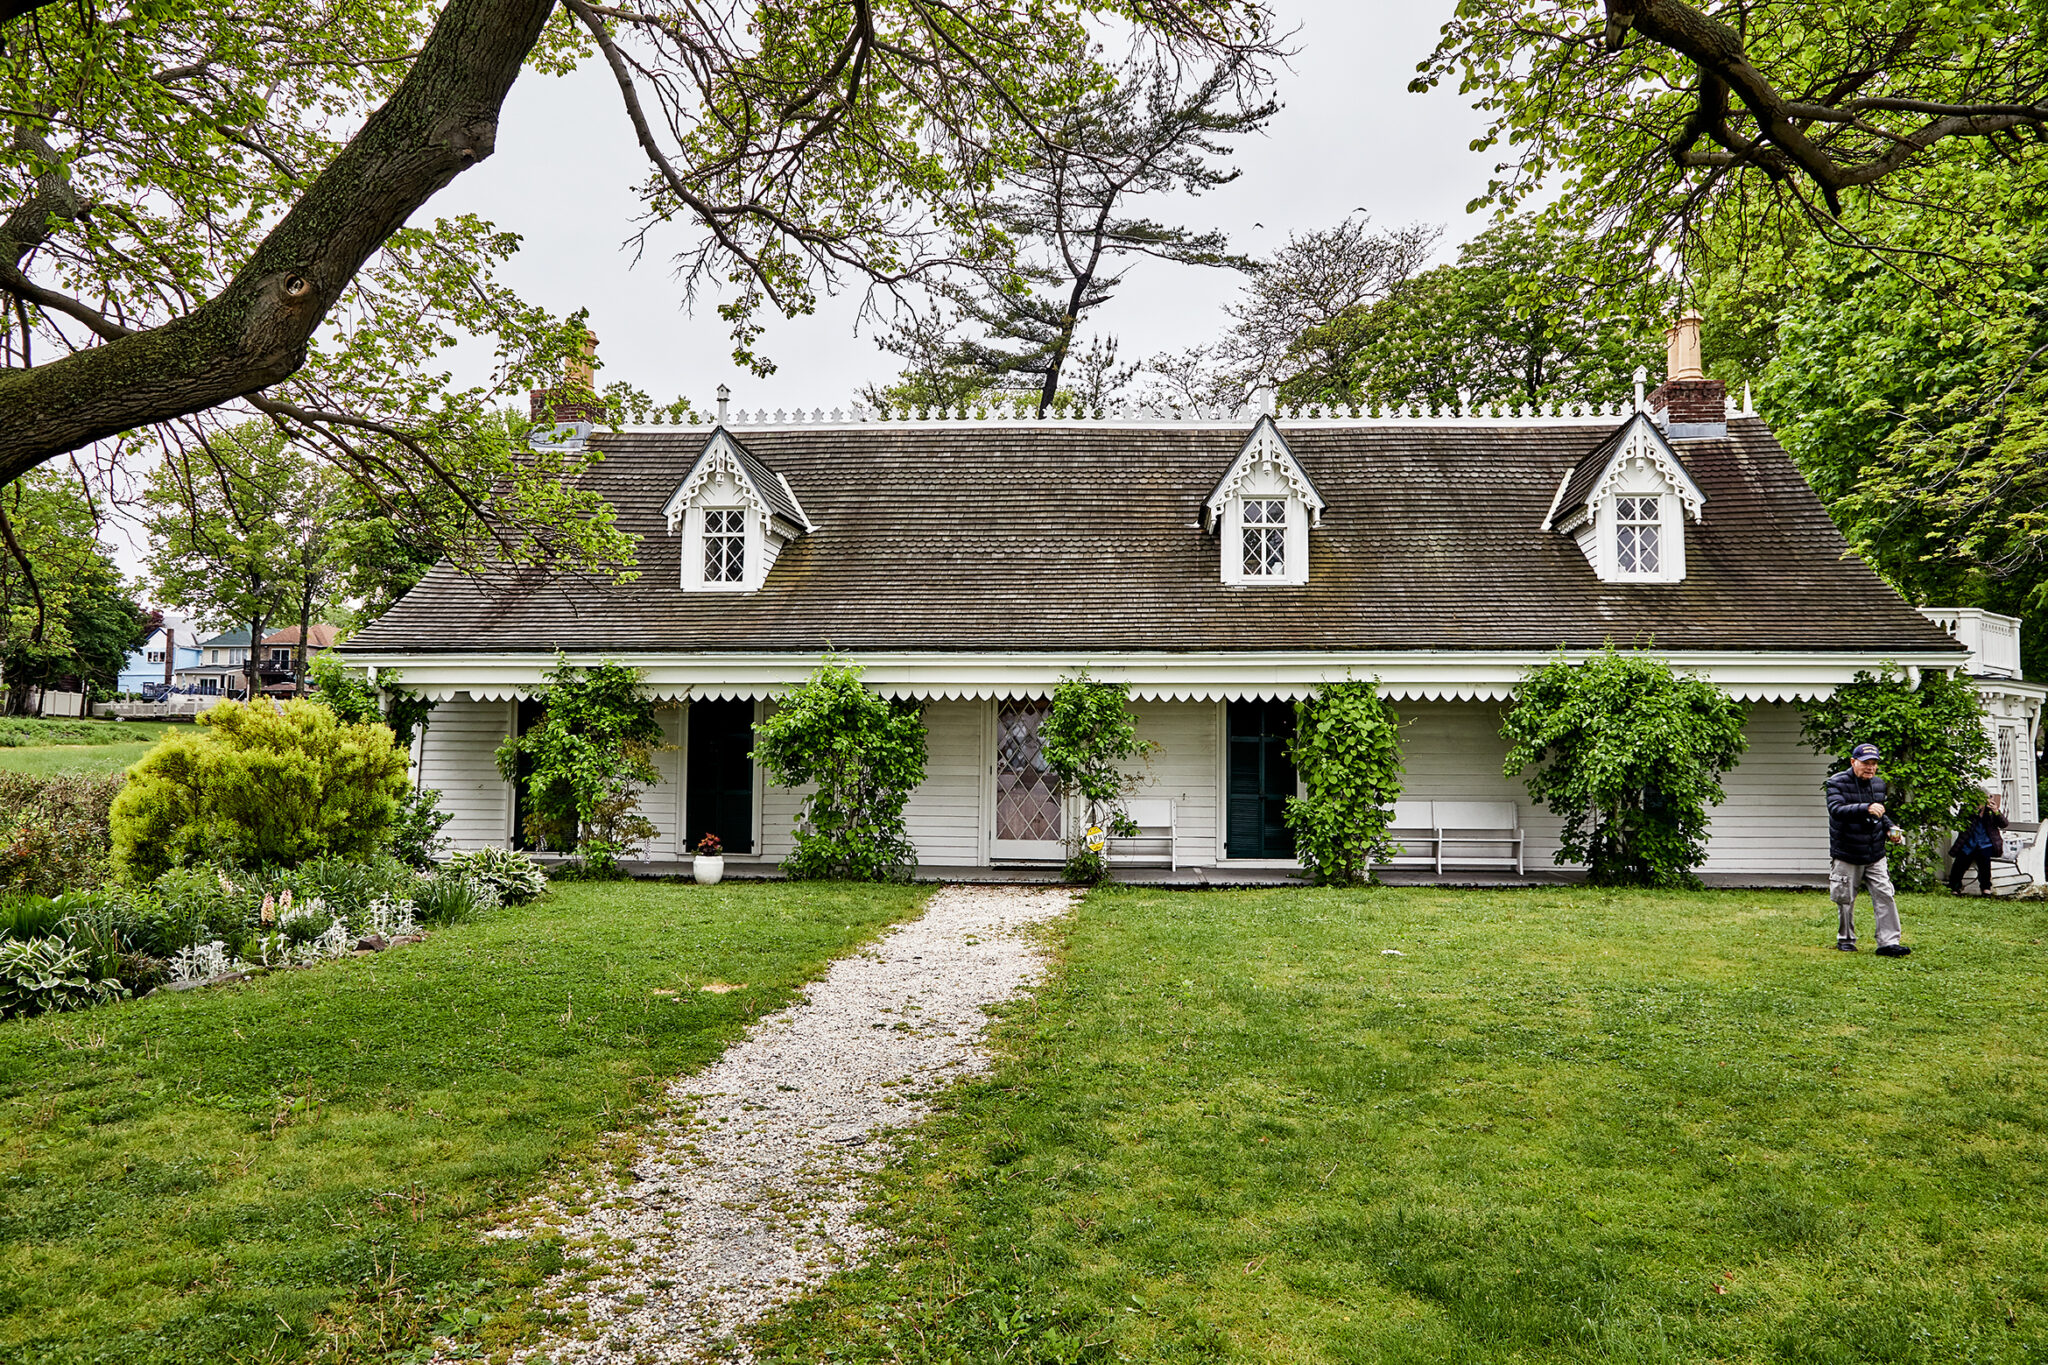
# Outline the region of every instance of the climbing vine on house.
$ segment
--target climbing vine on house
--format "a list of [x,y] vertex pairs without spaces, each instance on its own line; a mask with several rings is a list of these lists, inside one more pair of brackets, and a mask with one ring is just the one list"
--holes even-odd
[[1145,779],[1143,768],[1134,766],[1158,747],[1138,737],[1124,684],[1093,680],[1085,669],[1077,677],[1062,679],[1055,687],[1048,712],[1040,725],[1040,754],[1048,766],[1063,806],[1077,800],[1085,804],[1085,821],[1066,839],[1068,858],[1064,874],[1067,880],[1092,884],[1104,880],[1108,872],[1106,846],[1109,837],[1129,837],[1139,833],[1126,808],[1130,793]]
[[1609,648],[1580,665],[1557,659],[1524,675],[1500,731],[1510,747],[1502,769],[1509,778],[1523,773],[1531,799],[1564,819],[1558,863],[1586,863],[1595,885],[1697,886],[1694,869],[1704,860],[1710,807],[1724,799],[1721,778],[1745,750],[1745,709],[1734,698],[1701,678],[1674,672],[1661,657]]
[[1403,767],[1396,714],[1378,694],[1376,680],[1326,684],[1314,697],[1297,705],[1297,727],[1288,755],[1307,794],[1287,799],[1285,820],[1295,835],[1298,857],[1317,885],[1356,886],[1373,880],[1373,866],[1398,851],[1387,837],[1394,802],[1401,790]]
[[660,781],[651,757],[664,740],[653,702],[641,688],[639,670],[611,662],[583,670],[560,656],[533,699],[541,704],[541,718],[524,735],[506,740],[496,752],[498,767],[507,779],[520,784],[525,800],[525,833],[537,847],[575,851],[588,873],[601,876],[619,875],[619,860],[635,853],[659,832],[639,810],[638,790]]
[[1863,671],[1827,699],[1805,704],[1801,740],[1809,747],[1832,758],[1831,773],[1847,768],[1847,754],[1856,743],[1873,742],[1883,754],[1880,771],[1889,788],[1888,812],[1902,827],[1907,841],[1887,859],[1891,876],[1900,890],[1933,891],[1940,882],[1940,837],[1956,827],[1961,810],[1980,796],[1993,775],[1994,747],[1985,727],[1981,697],[1965,676],[1938,671],[1923,672],[1916,687],[1898,665],[1887,663],[1876,675]]
[[916,872],[916,854],[904,828],[904,807],[911,793],[923,781],[926,768],[926,731],[920,703],[886,699],[861,684],[858,666],[830,656],[802,687],[782,699],[769,718],[757,725],[754,756],[775,783],[787,786],[816,785],[803,804],[794,832],[795,846],[781,866],[793,879],[908,880]]

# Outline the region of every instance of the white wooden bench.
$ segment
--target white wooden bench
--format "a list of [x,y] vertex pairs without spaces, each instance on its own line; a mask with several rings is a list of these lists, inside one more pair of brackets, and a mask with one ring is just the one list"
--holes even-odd
[[1405,850],[1386,864],[1395,867],[1429,867],[1440,874],[1448,867],[1513,869],[1518,875],[1524,871],[1524,836],[1519,824],[1518,806],[1512,802],[1396,800],[1388,837]]
[[1136,866],[1163,866],[1171,870],[1177,870],[1175,847],[1175,802],[1168,798],[1149,798],[1129,801],[1125,807],[1126,813],[1137,826],[1140,833],[1131,837],[1110,837],[1105,855],[1111,865]]

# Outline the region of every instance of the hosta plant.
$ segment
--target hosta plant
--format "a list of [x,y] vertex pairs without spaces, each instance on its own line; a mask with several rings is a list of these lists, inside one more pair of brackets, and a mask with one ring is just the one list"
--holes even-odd
[[502,903],[519,904],[534,900],[546,892],[548,881],[546,871],[538,861],[522,853],[484,846],[474,851],[455,853],[442,864],[444,870],[459,874],[493,889]]
[[88,973],[87,953],[53,937],[0,942],[0,1018],[85,1008],[125,996],[128,992],[116,978],[93,981]]

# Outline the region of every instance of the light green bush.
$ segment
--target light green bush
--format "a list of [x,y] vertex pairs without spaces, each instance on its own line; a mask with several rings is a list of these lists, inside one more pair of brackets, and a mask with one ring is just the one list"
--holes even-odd
[[324,855],[367,855],[379,847],[406,787],[406,758],[385,726],[343,724],[324,706],[294,700],[283,707],[222,703],[204,713],[194,731],[168,733],[133,769],[112,810],[114,863],[125,880],[144,881],[172,868],[210,861],[245,868],[289,866]]
[[1348,681],[1324,685],[1313,699],[1297,705],[1297,732],[1289,753],[1307,794],[1287,800],[1285,820],[1295,834],[1300,861],[1318,885],[1353,886],[1372,881],[1374,865],[1398,851],[1387,835],[1403,769],[1397,717],[1377,693],[1377,681]]

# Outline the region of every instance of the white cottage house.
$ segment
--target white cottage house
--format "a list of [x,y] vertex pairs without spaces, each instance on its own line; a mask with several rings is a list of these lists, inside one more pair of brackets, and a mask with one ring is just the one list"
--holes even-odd
[[[441,701],[414,754],[419,782],[440,789],[458,847],[517,842],[516,797],[492,761],[497,744],[532,718],[525,697],[564,650],[573,662],[623,661],[642,669],[671,743],[642,807],[662,831],[649,856],[674,860],[705,830],[721,835],[731,863],[775,864],[789,849],[800,794],[768,785],[749,757],[752,724],[833,651],[854,658],[877,690],[925,703],[929,775],[908,806],[909,831],[927,871],[1055,864],[1076,812],[1059,808],[1037,759],[1036,728],[1054,684],[1081,671],[1129,685],[1141,734],[1157,742],[1137,811],[1151,838],[1128,848],[1198,880],[1294,865],[1281,810],[1296,781],[1284,753],[1295,700],[1343,677],[1378,678],[1406,724],[1403,825],[1412,864],[1551,869],[1559,823],[1501,771],[1500,709],[1526,668],[1553,657],[1642,644],[1726,688],[1750,706],[1749,747],[1715,816],[1707,872],[1764,880],[1809,878],[1826,871],[1825,760],[1799,745],[1800,704],[1890,660],[1912,669],[1971,667],[1966,644],[1900,599],[1854,557],[1772,434],[1688,363],[1681,328],[1674,378],[1635,404],[1565,410],[1359,417],[1317,413],[1158,420],[879,419],[872,413],[722,414],[716,426],[558,430],[605,455],[586,477],[640,541],[640,578],[627,584],[529,569],[477,576],[442,566],[343,651]],[[2043,691],[2011,676],[2012,719],[2032,741]],[[2030,773],[2013,815],[2036,820]]]

